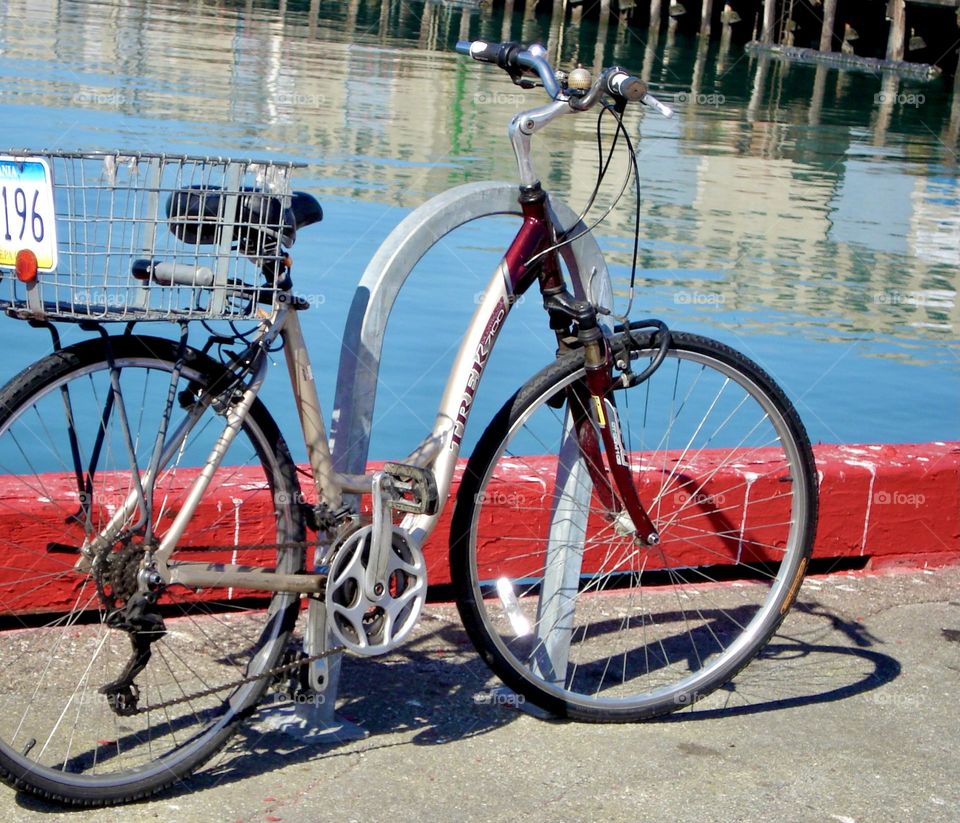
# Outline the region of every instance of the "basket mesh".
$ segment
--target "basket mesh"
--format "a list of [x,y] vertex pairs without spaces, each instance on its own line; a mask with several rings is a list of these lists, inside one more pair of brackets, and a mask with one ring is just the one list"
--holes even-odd
[[[15,317],[72,320],[250,319],[276,302],[278,290],[263,273],[283,273],[283,246],[292,242],[289,177],[294,164],[136,153],[18,153],[0,157],[6,174],[0,177],[1,193],[15,208],[7,213],[7,257],[0,257],[0,306]],[[17,170],[34,158],[42,158],[48,166],[55,214],[56,262],[52,271],[40,271],[33,282],[23,283],[14,274],[13,254],[24,211],[29,232],[34,194],[18,194]]]

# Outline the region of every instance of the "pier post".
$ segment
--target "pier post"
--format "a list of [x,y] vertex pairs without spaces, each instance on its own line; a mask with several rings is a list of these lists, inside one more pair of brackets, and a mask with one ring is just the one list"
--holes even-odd
[[514,9],[514,0],[505,0],[501,33],[501,41],[508,42],[512,39],[511,34],[512,21]]
[[[553,0],[553,5],[547,41],[547,49],[550,60],[556,65],[560,65],[563,46],[566,10],[566,0]],[[576,60],[576,54],[573,59]]]
[[746,118],[748,122],[756,122],[759,118],[759,109],[762,104],[766,81],[770,60],[769,55],[761,53],[759,58],[746,114]]
[[659,31],[661,24],[661,4],[662,0],[651,0],[650,7],[650,16],[649,29]]
[[650,28],[648,37],[644,52],[644,56],[641,73],[641,78],[645,84],[649,84],[651,79],[657,52],[658,41],[660,34],[659,26]]
[[833,45],[837,0],[824,0],[824,15],[819,46],[820,52],[830,52],[834,50]]
[[610,21],[609,16],[601,14],[598,26],[593,65],[594,76],[598,76],[606,64],[605,59],[606,45],[609,32]]
[[808,111],[808,123],[812,126],[816,126],[820,124],[821,115],[825,93],[827,74],[828,70],[825,65],[819,64],[816,68],[813,90],[811,97],[810,107]]
[[886,144],[887,135],[898,96],[900,87],[900,81],[896,74],[888,71],[883,73],[880,93],[875,96],[876,115],[873,125],[873,146],[882,147]]
[[960,142],[960,70],[958,70],[955,75],[952,104],[949,121],[946,130],[944,143],[951,148]]
[[713,0],[702,0],[702,15],[700,31],[700,35],[703,37],[709,37],[711,29],[711,20],[713,4]]
[[768,44],[773,44],[774,40],[774,36],[776,9],[776,0],[764,0],[763,19],[763,24],[761,38],[761,42]]
[[906,29],[905,0],[890,0],[888,8],[891,14],[889,35],[886,54],[887,60],[903,61],[904,54],[905,34]]
[[[470,6],[465,6],[461,13],[460,29],[459,31],[458,38],[463,41],[468,41],[471,39],[470,34],[470,27],[473,10]],[[389,4],[384,4],[384,7],[389,8]],[[381,28],[381,32],[386,29]]]

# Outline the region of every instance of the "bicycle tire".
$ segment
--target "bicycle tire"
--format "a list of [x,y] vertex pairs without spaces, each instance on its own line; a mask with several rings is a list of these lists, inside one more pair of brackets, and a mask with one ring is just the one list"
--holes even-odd
[[[127,633],[105,626],[106,613],[91,575],[72,571],[76,556],[49,553],[43,544],[57,528],[75,537],[79,513],[61,520],[60,513],[77,507],[77,487],[39,470],[32,476],[5,477],[4,514],[8,522],[14,502],[41,490],[34,534],[5,539],[7,559],[0,568],[0,608],[8,630],[0,651],[0,779],[14,787],[59,802],[90,806],[138,800],[183,780],[218,751],[254,709],[269,684],[266,677],[237,687],[237,681],[277,666],[298,615],[299,596],[287,593],[234,599],[228,590],[213,604],[170,586],[159,600],[168,633],[152,645],[152,660],[136,680],[146,705],[224,684],[219,693],[131,717],[116,717],[97,688],[116,677],[131,651]],[[39,465],[44,455],[35,455],[20,444],[34,426],[53,438],[48,448],[59,450],[56,433],[68,429],[56,422],[57,408],[64,419],[64,387],[70,398],[83,457],[92,454],[91,432],[105,432],[90,510],[94,517],[111,498],[109,488],[121,475],[107,472],[119,423],[116,403],[109,418],[81,414],[91,401],[103,408],[108,345],[119,374],[122,395],[151,385],[167,391],[178,347],[173,341],[149,337],[123,336],[86,341],[57,352],[27,368],[0,390],[0,473],[9,475],[11,464]],[[256,400],[226,458],[248,458],[251,474],[225,462],[215,477],[233,486],[233,510],[206,524],[208,531],[186,532],[180,546],[202,546],[205,535],[233,530],[235,546],[255,537],[275,540],[281,548],[255,551],[279,571],[302,571],[304,527],[296,469],[276,424],[263,405]],[[194,350],[188,350],[180,378],[189,393],[227,384],[229,375],[223,365]],[[186,466],[172,461],[156,482],[163,509],[176,504]],[[176,460],[216,435],[217,412],[207,407],[205,418],[190,432]],[[144,433],[142,455],[148,455],[156,432],[152,406],[134,411]],[[65,580],[70,581],[72,608],[53,608]],[[261,523],[258,506],[273,510],[274,522]],[[113,584],[121,591],[125,566],[118,565]],[[265,488],[272,494],[272,503],[256,503]],[[73,722],[68,741],[64,728]]]
[[[817,475],[810,443],[794,408],[777,384],[755,363],[729,347],[700,336],[675,332],[665,361],[645,383],[615,386],[621,425],[643,502],[661,533],[660,546],[642,547],[595,510],[600,506],[584,469],[573,483],[578,448],[553,458],[563,447],[572,394],[565,390],[584,378],[582,353],[567,355],[536,374],[502,408],[485,430],[465,469],[451,525],[450,562],[457,605],[468,634],[481,657],[517,695],[557,716],[592,722],[629,722],[655,717],[690,706],[730,680],[757,655],[779,627],[800,588],[814,540],[817,516]],[[748,427],[747,407],[754,404],[773,430],[744,438],[730,458],[716,454],[721,425],[706,438],[703,423],[680,422],[686,410],[712,399],[703,421],[715,411],[735,430]],[[650,333],[614,337],[613,351],[629,352],[634,376],[654,358]],[[754,498],[774,519],[767,523],[746,520],[750,492],[773,489],[770,498]],[[667,412],[659,413],[656,392],[673,387]],[[681,451],[670,449],[670,433],[691,432]],[[731,464],[763,460],[767,470],[733,470]],[[669,422],[666,436],[645,434],[659,418]],[[643,400],[638,410],[623,401],[631,391]],[[725,517],[726,527],[711,534],[712,518]],[[735,406],[731,387],[739,387],[745,398]],[[777,524],[787,503],[790,507],[789,522]],[[640,448],[629,440],[640,430]],[[740,576],[752,582],[724,583]]]

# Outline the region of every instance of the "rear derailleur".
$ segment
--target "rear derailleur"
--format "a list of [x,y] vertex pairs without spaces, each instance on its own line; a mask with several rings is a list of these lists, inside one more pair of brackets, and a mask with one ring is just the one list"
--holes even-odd
[[95,574],[99,596],[107,610],[106,623],[109,627],[127,632],[131,641],[132,655],[118,678],[100,688],[99,693],[105,695],[110,709],[120,717],[138,714],[139,690],[134,680],[145,668],[152,656],[151,646],[167,633],[157,602],[163,590],[162,585],[150,585],[147,591],[140,591],[139,582],[143,559],[146,553],[144,547],[126,539],[119,551],[110,551],[100,555]]

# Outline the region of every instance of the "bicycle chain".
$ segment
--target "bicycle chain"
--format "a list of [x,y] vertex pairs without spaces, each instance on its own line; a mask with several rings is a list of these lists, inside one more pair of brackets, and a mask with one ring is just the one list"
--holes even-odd
[[251,675],[223,685],[209,688],[192,694],[182,696],[160,703],[138,708],[133,714],[141,714],[158,711],[190,701],[200,699],[224,691],[233,689],[269,677],[275,677],[346,650],[344,646],[338,646],[318,654],[302,658],[292,662],[274,667],[256,675]]

